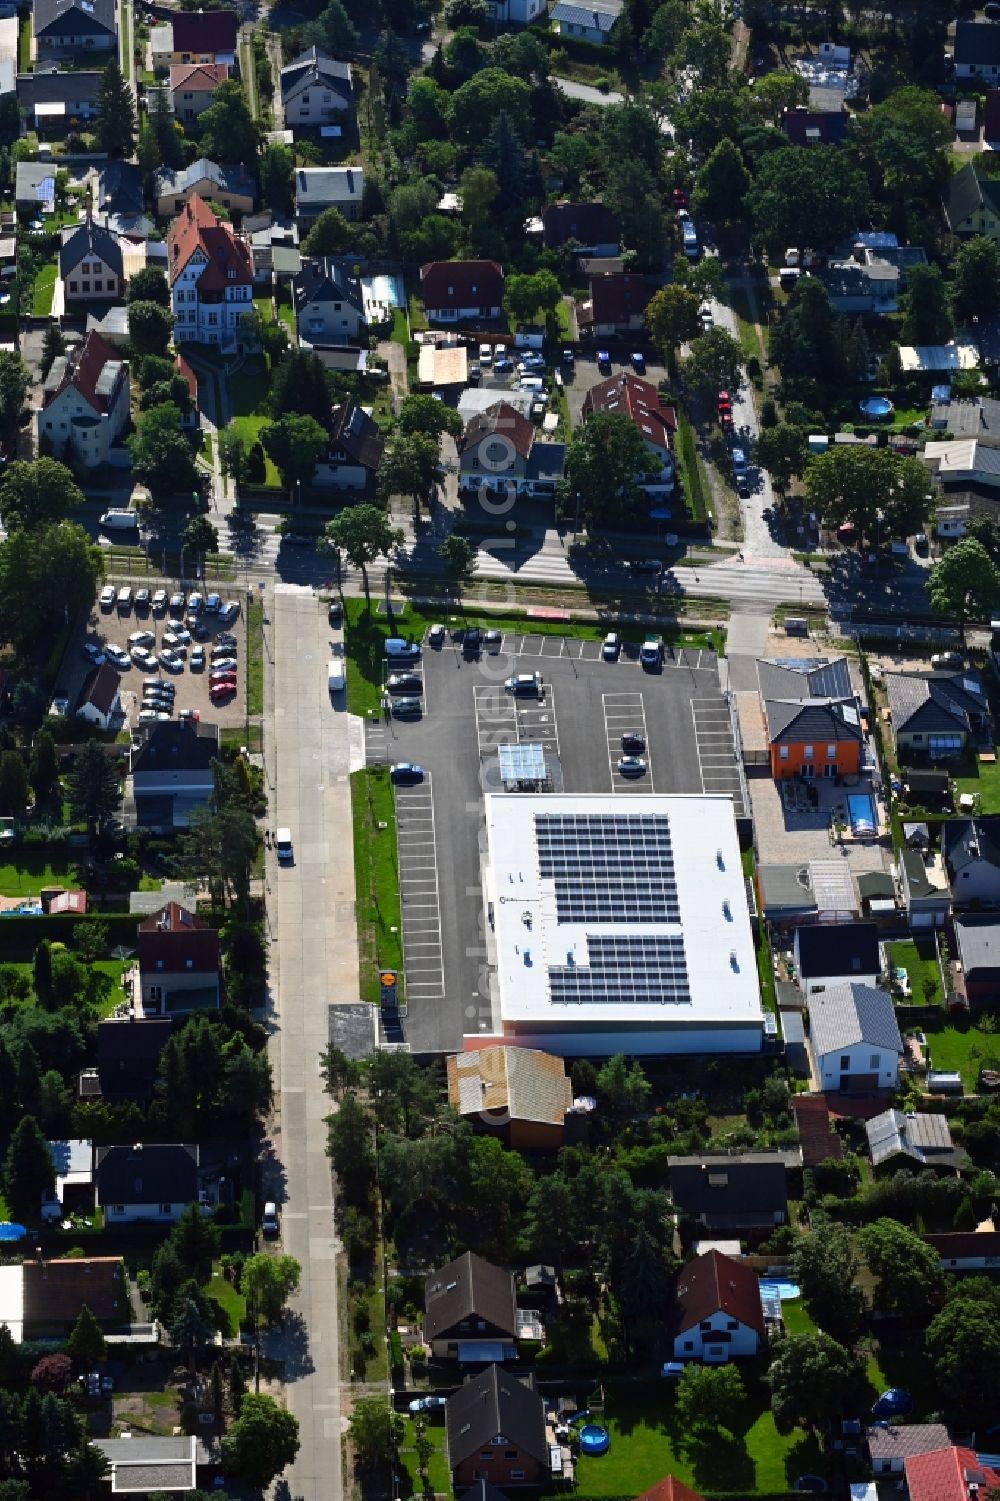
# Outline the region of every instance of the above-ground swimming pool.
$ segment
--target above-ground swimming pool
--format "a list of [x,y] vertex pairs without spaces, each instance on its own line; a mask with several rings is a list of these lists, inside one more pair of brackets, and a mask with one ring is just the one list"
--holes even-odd
[[762,1294],[766,1292],[773,1294],[782,1300],[792,1300],[801,1296],[801,1288],[793,1282],[781,1279],[762,1278],[759,1283]]
[[876,807],[873,798],[867,794],[856,794],[847,797],[847,807],[852,833],[855,838],[874,838],[878,831]]
[[875,419],[884,418],[890,415],[893,410],[893,403],[888,397],[866,397],[859,402],[859,409],[864,416]]
[[610,1436],[607,1429],[598,1424],[588,1423],[579,1430],[579,1439],[581,1454],[595,1456],[602,1455],[607,1452],[610,1446]]

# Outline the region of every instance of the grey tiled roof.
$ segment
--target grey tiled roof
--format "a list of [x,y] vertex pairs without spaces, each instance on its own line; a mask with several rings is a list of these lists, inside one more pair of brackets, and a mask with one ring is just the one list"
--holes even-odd
[[955,920],[955,935],[959,958],[965,975],[977,970],[1000,970],[1000,921],[990,917],[968,917]]
[[809,997],[807,1002],[813,1046],[816,1053],[822,1055],[837,1052],[860,1042],[899,1053],[902,1045],[891,997],[883,990],[865,984],[851,983],[820,992]]
[[559,0],[550,13],[550,20],[597,30],[603,33],[610,33],[621,13],[622,5],[610,6],[606,0],[601,0],[600,6],[572,3],[572,0]]
[[941,1160],[943,1155],[951,1153],[953,1146],[951,1134],[947,1119],[944,1115],[925,1113],[909,1115],[897,1110],[891,1109],[865,1123],[873,1164],[877,1166],[895,1154],[903,1153],[922,1163],[929,1160]]
[[765,706],[769,738],[773,742],[788,740],[818,744],[848,740],[859,741],[863,738],[857,708],[852,704],[827,700],[779,700],[767,699]]
[[917,728],[923,732],[953,732],[958,728],[969,730],[970,714],[977,715],[987,712],[988,703],[979,673],[965,670],[959,673],[885,673],[885,682],[894,731],[898,734]]
[[783,659],[760,659],[757,663],[758,681],[762,697],[795,698],[848,698],[854,696],[848,664],[844,656],[832,659],[823,658]]

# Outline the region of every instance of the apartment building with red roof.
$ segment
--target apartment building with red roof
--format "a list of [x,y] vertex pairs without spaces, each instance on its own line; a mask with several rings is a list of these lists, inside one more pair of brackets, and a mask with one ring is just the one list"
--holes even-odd
[[492,260],[440,261],[427,263],[420,268],[420,293],[429,323],[443,323],[491,321],[499,318],[503,301],[504,277],[501,265]]
[[723,1365],[733,1358],[756,1356],[764,1342],[765,1324],[757,1273],[749,1266],[712,1249],[687,1264],[679,1272],[675,1289],[672,1331],[675,1358]]
[[128,366],[119,352],[97,333],[91,331],[82,343],[54,360],[44,384],[41,406],[36,415],[39,450],[60,457],[68,454],[89,468],[108,463],[111,449],[127,428],[130,419]]
[[627,371],[600,382],[589,390],[583,404],[582,415],[584,420],[596,413],[620,414],[626,417],[636,426],[653,456],[660,461],[660,472],[642,486],[649,494],[669,494],[675,487],[675,470],[672,450],[677,424],[676,409],[661,398],[655,385]]
[[213,102],[215,91],[228,76],[229,69],[225,63],[194,63],[173,64],[170,68],[169,89],[173,102],[175,119],[185,124],[193,122]]
[[253,311],[253,271],[249,246],[236,235],[231,225],[219,219],[199,196],[193,194],[174,220],[168,235],[168,276],[175,322],[174,335],[176,343],[195,342],[227,346],[239,340],[242,320]]
[[643,331],[645,326],[645,310],[652,294],[643,275],[627,272],[614,272],[590,277],[590,297],[579,303],[577,309],[579,327],[583,336],[608,337],[626,333]]

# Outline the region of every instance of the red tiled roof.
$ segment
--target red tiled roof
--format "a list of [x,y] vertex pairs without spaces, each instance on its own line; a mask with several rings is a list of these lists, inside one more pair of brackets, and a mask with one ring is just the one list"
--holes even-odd
[[798,1129],[804,1167],[813,1167],[829,1159],[840,1159],[843,1155],[843,1144],[840,1138],[832,1129],[829,1109],[823,1096],[795,1096],[791,1102]]
[[599,325],[627,325],[634,316],[643,314],[651,295],[643,276],[635,273],[624,272],[607,274],[590,278],[590,295],[593,323]]
[[220,963],[219,935],[204,922],[175,902],[171,902],[138,925],[137,945],[140,968],[144,971],[160,970],[164,972],[191,971],[202,973],[218,971]]
[[190,91],[213,92],[228,75],[228,64],[183,63],[170,65],[169,87],[172,92],[182,87]]
[[763,1336],[765,1327],[757,1274],[750,1267],[715,1250],[711,1250],[684,1266],[679,1273],[675,1293],[675,1324],[678,1330],[691,1329],[720,1310]]
[[95,412],[108,413],[111,403],[108,394],[98,394],[96,389],[98,381],[105,367],[109,362],[123,365],[121,352],[115,349],[98,332],[90,331],[81,345],[68,356],[65,373],[58,387],[44,398],[43,407],[51,404],[67,387],[72,386]]
[[544,230],[544,242],[547,248],[555,248],[572,239],[582,245],[618,242],[620,234],[619,218],[602,202],[596,201],[584,203],[561,201],[544,206],[540,214]]
[[702,1497],[673,1476],[669,1475],[639,1496],[636,1501],[702,1501]]
[[[251,285],[253,280],[250,251],[246,244],[236,237],[231,225],[218,219],[208,206],[197,194],[193,194],[172,224],[168,236],[168,271],[171,285],[187,265],[195,251],[200,248],[207,258],[207,263],[196,284],[199,292],[220,291],[231,285]],[[231,269],[236,273],[232,279],[228,274]]]
[[979,1464],[973,1450],[953,1446],[924,1454],[905,1457],[904,1466],[910,1501],[969,1501],[969,1482],[978,1483],[980,1496],[985,1496],[988,1490],[1000,1485],[1000,1474]]
[[74,1324],[84,1303],[99,1322],[127,1322],[129,1316],[125,1289],[124,1266],[120,1256],[61,1258],[49,1260],[25,1259],[23,1266],[23,1290],[24,1316],[27,1323],[43,1325]]
[[501,264],[491,260],[471,261],[439,261],[427,263],[420,268],[421,296],[426,309],[453,309],[500,306],[503,296],[504,279]]
[[499,434],[506,438],[520,457],[526,458],[530,452],[534,437],[534,429],[530,421],[524,417],[511,405],[502,401],[471,418],[459,443],[460,452],[471,444],[478,444],[490,434]]
[[174,13],[172,20],[173,50],[183,52],[214,52],[234,53],[236,48],[237,20],[235,12],[227,10]]
[[979,1256],[993,1257],[1000,1256],[1000,1231],[983,1231],[981,1232],[951,1232],[926,1234],[923,1238],[943,1259]]
[[590,389],[585,399],[582,410],[584,418],[595,412],[620,413],[629,417],[648,442],[663,450],[671,448],[673,435],[677,426],[676,409],[661,400],[655,385],[629,372],[624,372],[599,383]]

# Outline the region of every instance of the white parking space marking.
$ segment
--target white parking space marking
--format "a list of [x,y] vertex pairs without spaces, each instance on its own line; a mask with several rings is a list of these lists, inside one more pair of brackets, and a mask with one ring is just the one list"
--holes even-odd
[[517,739],[522,743],[541,744],[545,750],[559,756],[559,743],[554,691],[550,684],[544,684],[540,698],[519,698],[514,702],[517,722]]
[[[621,691],[602,694],[602,700],[611,787],[612,793],[654,793],[653,771],[642,692],[638,691]],[[648,765],[643,777],[623,777],[616,766],[622,754],[621,738],[627,732],[636,732],[642,734],[647,748],[641,755]]]
[[706,794],[728,794],[733,797],[735,810],[738,816],[746,814],[742,774],[737,760],[728,707],[717,699],[703,699],[693,698],[692,708],[696,745],[703,790]]
[[516,742],[518,738],[517,714],[512,697],[508,694],[500,683],[491,686],[474,685],[474,702],[478,749],[481,760],[496,753],[497,745]]
[[444,998],[444,984],[436,843],[431,774],[425,771],[424,781],[409,787],[396,786],[397,852],[400,887],[404,968],[408,1006]]

